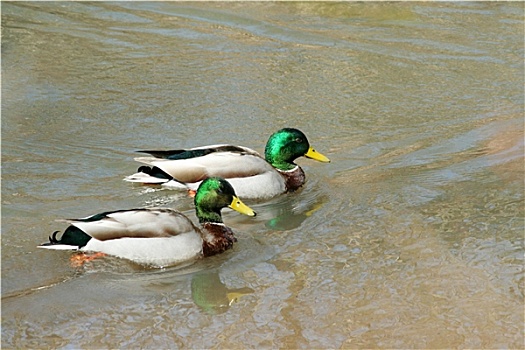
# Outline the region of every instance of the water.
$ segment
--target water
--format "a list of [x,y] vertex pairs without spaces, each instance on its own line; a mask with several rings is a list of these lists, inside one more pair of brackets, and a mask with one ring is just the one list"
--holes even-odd
[[[405,348],[523,348],[524,244],[523,3],[506,2],[460,3],[230,3],[118,2],[104,3],[2,2],[2,348],[15,348]],[[133,158],[137,149],[173,148],[232,142],[262,151],[269,134],[284,126],[301,128],[316,149],[332,159],[329,165],[300,158],[308,180],[301,191],[264,202],[246,202],[260,214],[252,219],[226,210],[223,220],[236,231],[239,240],[234,249],[218,256],[162,270],[148,269],[109,256],[76,268],[69,265],[70,253],[35,249],[51,232],[65,228],[57,219],[84,216],[106,210],[159,205],[177,208],[195,220],[191,200],[176,192],[127,184],[121,179],[137,170]]]

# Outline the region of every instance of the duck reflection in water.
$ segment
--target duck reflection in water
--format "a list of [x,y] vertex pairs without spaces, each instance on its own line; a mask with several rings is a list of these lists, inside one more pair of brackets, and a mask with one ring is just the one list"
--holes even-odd
[[232,304],[238,301],[243,296],[254,293],[253,289],[246,287],[229,289],[220,279],[218,271],[207,271],[205,272],[197,273],[193,276],[191,284],[191,292],[194,303],[206,312],[212,314],[220,314],[226,312]]
[[327,196],[322,196],[305,199],[299,196],[293,200],[288,200],[284,203],[270,206],[264,208],[265,213],[261,218],[272,217],[266,221],[265,226],[276,231],[282,231],[291,230],[300,227],[303,222],[315,212],[321,208],[327,201]]

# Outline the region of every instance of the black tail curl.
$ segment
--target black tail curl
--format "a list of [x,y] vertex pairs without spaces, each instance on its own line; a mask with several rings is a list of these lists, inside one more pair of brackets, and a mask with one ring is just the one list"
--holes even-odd
[[61,231],[55,231],[49,238],[49,242],[41,245],[45,246],[56,245],[62,244],[63,245],[78,246],[78,248],[85,246],[92,237],[90,236],[80,229],[76,227],[71,225],[64,232],[61,239],[57,239],[57,234]]
[[61,231],[56,231],[50,236],[49,237],[49,243],[45,245],[61,244],[60,243],[59,241],[56,237],[56,235]]

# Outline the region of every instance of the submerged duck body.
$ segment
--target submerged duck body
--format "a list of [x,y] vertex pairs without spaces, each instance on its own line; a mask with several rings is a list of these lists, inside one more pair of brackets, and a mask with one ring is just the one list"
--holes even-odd
[[48,242],[38,246],[42,248],[61,250],[74,250],[100,252],[133,261],[140,264],[158,266],[167,266],[202,256],[209,256],[221,253],[231,248],[236,239],[232,230],[223,224],[220,210],[226,206],[247,215],[255,217],[255,212],[241,202],[228,182],[219,178],[211,178],[201,183],[195,196],[196,213],[200,223],[200,228],[180,212],[166,208],[148,208],[110,211],[75,220],[67,220],[70,224],[58,240],[57,231],[50,237]]
[[136,174],[126,177],[125,181],[149,184],[160,184],[168,187],[195,190],[203,179],[212,176],[219,176],[228,180],[234,188],[237,194],[243,198],[270,198],[283,193],[296,190],[304,184],[306,177],[304,172],[294,161],[299,157],[303,156],[323,162],[329,162],[328,158],[317,152],[310,146],[307,138],[299,129],[285,128],[271,135],[266,145],[264,158],[257,152],[247,147],[223,144],[179,150],[155,151],[138,151],[150,154],[154,157],[139,157],[134,159],[150,166],[141,166]]

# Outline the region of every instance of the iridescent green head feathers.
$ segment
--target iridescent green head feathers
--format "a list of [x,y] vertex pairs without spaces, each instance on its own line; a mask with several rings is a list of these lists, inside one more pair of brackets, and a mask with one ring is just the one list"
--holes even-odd
[[200,223],[209,222],[222,223],[221,210],[222,208],[227,207],[249,216],[255,216],[256,214],[252,209],[247,206],[237,197],[233,188],[229,182],[222,178],[216,177],[212,177],[204,180],[200,185],[195,195],[194,202],[196,210],[196,214]]
[[265,158],[271,165],[280,170],[286,171],[292,169],[296,166],[294,162],[296,158],[303,156],[323,162],[329,162],[330,160],[325,156],[317,152],[311,147],[307,138],[304,133],[297,129],[293,128],[284,128],[271,135],[266,145],[265,152]]

